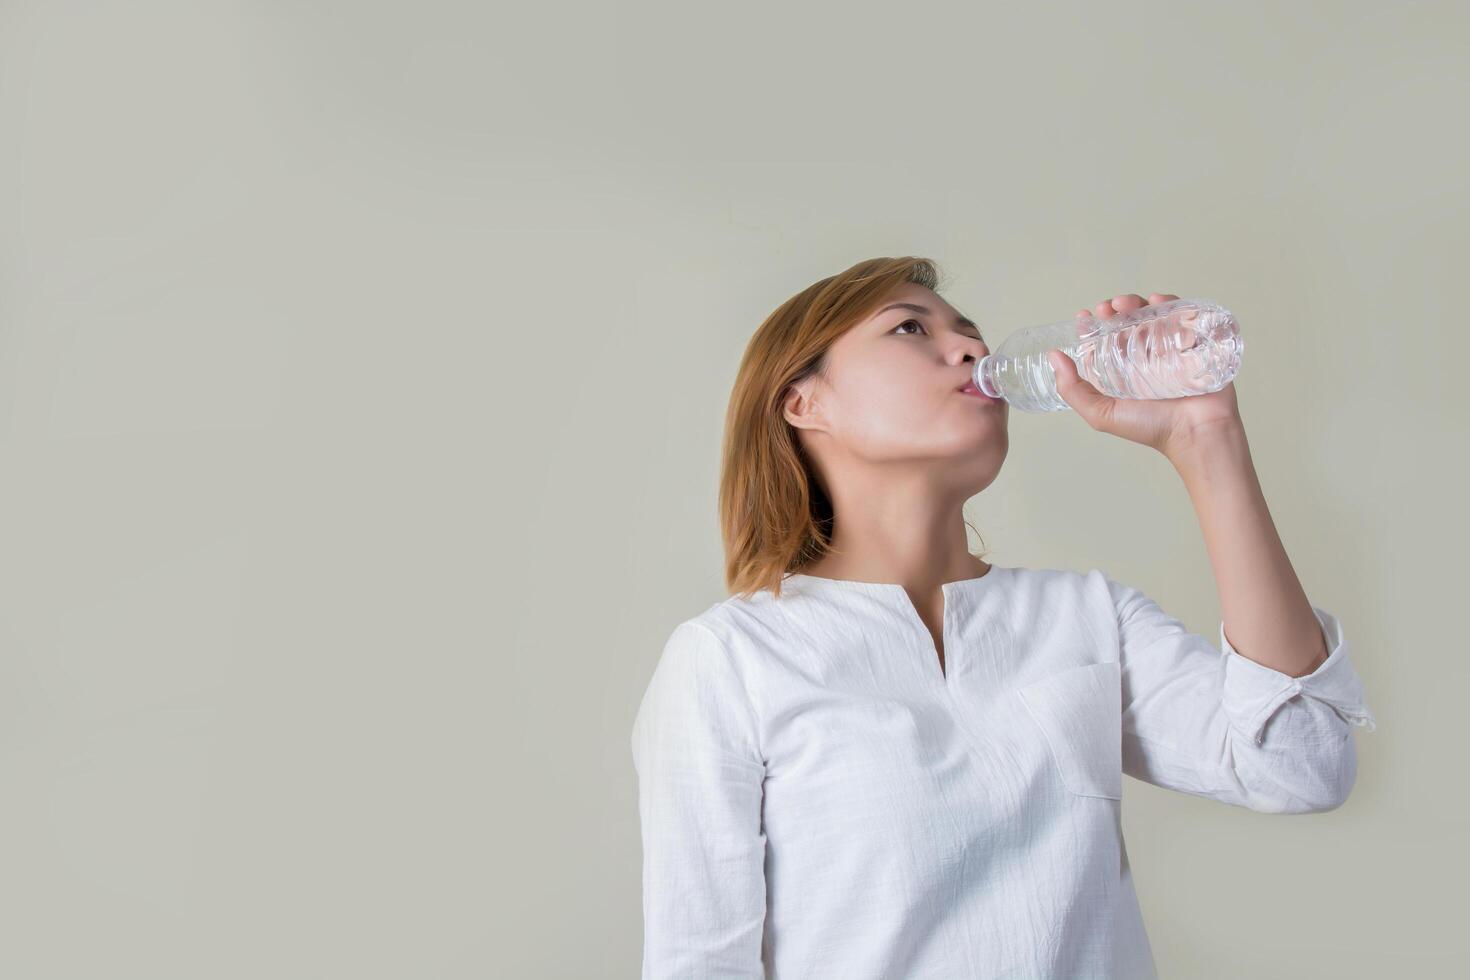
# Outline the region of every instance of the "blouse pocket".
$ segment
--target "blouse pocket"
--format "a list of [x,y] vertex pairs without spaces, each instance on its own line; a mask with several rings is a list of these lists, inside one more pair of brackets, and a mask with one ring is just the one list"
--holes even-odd
[[1120,666],[1115,662],[1102,662],[1067,668],[1018,688],[1019,697],[1040,729],[1066,788],[1076,795],[1122,800]]

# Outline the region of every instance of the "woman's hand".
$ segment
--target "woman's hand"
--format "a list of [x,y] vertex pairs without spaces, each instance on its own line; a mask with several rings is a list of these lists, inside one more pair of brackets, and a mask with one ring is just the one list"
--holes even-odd
[[[1076,363],[1062,351],[1054,349],[1046,355],[1056,375],[1058,393],[1092,428],[1153,448],[1170,457],[1187,447],[1204,430],[1222,424],[1242,425],[1232,381],[1216,392],[1166,399],[1134,399],[1109,397],[1081,377]],[[1180,298],[1176,295],[1152,293],[1147,302],[1137,294],[1121,294],[1098,304],[1093,310],[1079,309],[1076,314],[1079,337],[1097,328],[1093,318],[1102,319]]]

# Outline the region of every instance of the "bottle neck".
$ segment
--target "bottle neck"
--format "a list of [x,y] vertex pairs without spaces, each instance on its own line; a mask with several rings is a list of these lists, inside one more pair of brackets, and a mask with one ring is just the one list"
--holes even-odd
[[988,363],[993,355],[988,353],[976,363],[973,374],[974,385],[984,394],[992,398],[1001,398],[1000,393],[990,383],[988,375]]

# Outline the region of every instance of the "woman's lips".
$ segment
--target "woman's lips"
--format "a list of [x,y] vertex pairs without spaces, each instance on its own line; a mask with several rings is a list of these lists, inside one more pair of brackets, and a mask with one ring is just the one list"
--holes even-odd
[[987,403],[998,405],[1005,404],[1003,399],[992,398],[986,395],[974,386],[973,381],[965,383],[967,384],[956,390],[960,393],[975,398],[977,398]]

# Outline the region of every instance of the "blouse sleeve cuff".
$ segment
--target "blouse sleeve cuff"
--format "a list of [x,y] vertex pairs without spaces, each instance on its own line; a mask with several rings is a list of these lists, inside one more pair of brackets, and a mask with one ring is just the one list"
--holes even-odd
[[1349,723],[1374,731],[1377,723],[1364,701],[1362,681],[1351,664],[1340,621],[1329,612],[1313,605],[1313,610],[1321,626],[1329,655],[1312,673],[1299,677],[1293,677],[1245,657],[1232,647],[1225,635],[1223,620],[1220,625],[1221,648],[1225,657],[1224,708],[1233,725],[1259,745],[1267,721],[1281,705],[1299,693],[1329,704]]

